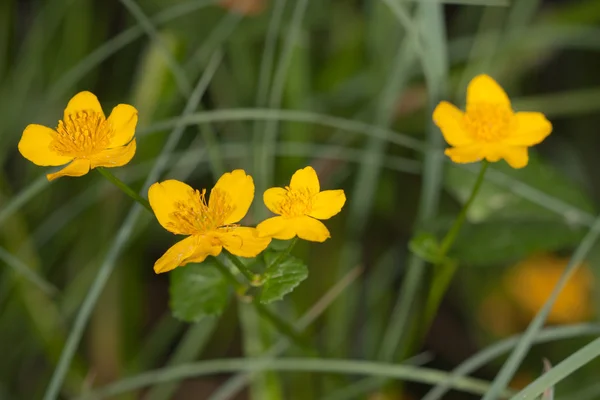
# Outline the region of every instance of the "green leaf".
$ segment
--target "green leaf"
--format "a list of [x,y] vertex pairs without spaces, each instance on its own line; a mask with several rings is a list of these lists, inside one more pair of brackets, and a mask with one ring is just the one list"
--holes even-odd
[[410,251],[414,253],[421,258],[433,264],[439,264],[443,259],[439,256],[440,252],[440,246],[438,241],[436,237],[429,233],[420,233],[411,239],[408,246],[409,246]]
[[480,224],[464,225],[451,252],[453,257],[458,259],[462,262],[473,265],[489,265],[515,261],[535,252],[559,250],[576,245],[582,238],[585,232],[580,229],[574,229],[557,220],[535,220],[520,219],[512,220],[488,221]]
[[200,264],[189,264],[183,267],[179,267],[170,273],[170,304],[173,315],[178,319],[189,322],[197,322],[206,316],[218,315],[222,313],[228,302],[229,296],[229,288],[228,283],[219,270],[214,266],[213,261],[208,260]]
[[266,264],[269,266],[264,274],[265,280],[260,296],[260,303],[267,304],[277,300],[281,300],[287,294],[293,291],[301,282],[307,278],[308,274],[308,268],[302,261],[290,255],[285,256],[281,262],[276,265],[272,265],[281,255],[281,253],[275,252],[267,252],[265,255]]

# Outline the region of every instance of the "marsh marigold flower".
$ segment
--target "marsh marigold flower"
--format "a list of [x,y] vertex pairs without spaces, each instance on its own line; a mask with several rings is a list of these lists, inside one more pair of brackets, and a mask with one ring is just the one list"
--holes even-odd
[[46,175],[49,181],[62,176],[83,176],[91,169],[98,167],[117,167],[127,164],[134,156],[136,149],[136,143],[134,135],[138,117],[136,109],[130,105],[120,104],[114,107],[108,119],[105,116],[97,98],[94,94],[85,91],[77,94],[69,102],[64,112],[64,116],[55,129],[35,124],[31,124],[27,126],[18,145],[19,152],[27,159],[37,165],[44,166],[59,166],[69,163],[58,172]]
[[170,180],[153,184],[149,189],[148,196],[150,204],[160,224],[167,230],[175,234],[189,236],[172,246],[155,264],[154,269],[156,273],[166,272],[189,263],[200,263],[209,255],[218,256],[224,248],[235,255],[245,257],[255,257],[269,245],[271,238],[259,238],[255,228],[242,227],[237,223],[246,215],[254,196],[254,180],[242,170],[235,170],[230,173],[225,173],[217,182],[210,193],[210,198],[206,200],[206,190],[199,191],[180,181]]
[[284,188],[269,188],[263,195],[264,202],[268,209],[279,216],[270,218],[260,223],[257,227],[260,235],[277,239],[287,240],[297,236],[302,239],[310,241],[322,242],[331,236],[329,231],[320,220],[326,220],[340,212],[346,200],[344,190],[332,190],[320,191],[320,184],[315,170],[309,166],[294,173],[289,186]]
[[[567,266],[570,259],[541,254],[532,256],[518,263],[508,271],[504,279],[504,287],[510,298],[521,310],[527,322],[533,318],[546,302]],[[582,264],[573,274],[559,295],[547,318],[549,323],[564,324],[586,321],[593,315],[593,301],[592,294],[594,278],[592,273],[587,264]]]
[[543,141],[552,131],[552,125],[541,112],[514,112],[507,94],[492,78],[486,75],[478,75],[468,84],[466,112],[463,112],[453,105],[444,101],[437,106],[433,114],[433,120],[440,129],[447,143],[454,147],[445,150],[445,154],[450,157],[453,162],[460,163],[470,163],[485,159],[491,162],[495,162],[504,159],[512,168],[521,168],[526,166],[528,162],[528,148]]

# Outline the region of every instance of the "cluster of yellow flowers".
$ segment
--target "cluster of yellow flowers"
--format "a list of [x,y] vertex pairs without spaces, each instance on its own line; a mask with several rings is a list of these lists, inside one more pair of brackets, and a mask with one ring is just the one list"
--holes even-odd
[[[160,224],[171,233],[189,236],[172,247],[155,263],[156,273],[168,271],[191,262],[202,262],[207,256],[220,254],[223,248],[238,256],[253,257],[262,252],[269,244],[272,238],[286,240],[296,237],[309,241],[322,242],[331,236],[322,221],[339,213],[346,200],[343,190],[321,191],[317,174],[313,168],[307,167],[295,172],[288,187],[267,189],[263,196],[266,207],[277,215],[262,222],[255,228],[239,226],[254,198],[253,178],[240,169],[224,174],[217,182],[207,199],[205,189],[199,191],[178,180],[169,180],[151,185],[148,194],[150,205]],[[118,167],[127,164],[134,156],[136,149],[135,130],[137,122],[137,111],[132,105],[118,104],[107,119],[96,96],[89,92],[81,92],[72,98],[65,109],[63,118],[54,129],[34,124],[27,126],[18,145],[19,150],[24,157],[40,166],[66,166],[59,171],[47,175],[49,181],[63,176],[81,176],[98,167]],[[492,162],[504,159],[514,168],[524,167],[528,161],[527,147],[541,142],[553,129],[542,113],[530,112],[514,112],[505,91],[488,75],[479,75],[472,80],[467,91],[467,107],[464,113],[448,102],[441,102],[434,112],[433,119],[440,128],[446,140],[452,147],[444,152],[456,163],[467,163],[485,159]]]
[[[318,177],[314,169],[309,166],[296,172],[291,179],[290,185],[283,188],[271,188],[264,192],[264,202],[268,209],[278,215],[262,222],[255,228],[241,226],[239,222],[245,217],[253,201],[255,188],[253,178],[240,169],[226,173],[218,180],[207,199],[205,189],[199,191],[180,181],[170,180],[155,183],[149,188],[148,197],[150,205],[159,223],[167,230],[175,234],[189,236],[173,246],[155,263],[154,269],[158,274],[192,262],[201,263],[208,255],[217,256],[224,248],[232,254],[243,257],[255,257],[267,248],[272,238],[286,240],[296,237],[309,241],[323,242],[331,235],[321,220],[326,220],[340,212],[346,200],[343,190],[331,190],[321,191]],[[18,145],[19,150],[24,157],[39,166],[58,166],[69,163],[58,172],[46,175],[49,180],[64,176],[81,176],[98,167],[118,167],[126,164],[133,158],[136,148],[134,135],[137,122],[137,111],[132,105],[118,104],[107,119],[96,96],[89,92],[81,92],[70,100],[56,129],[34,124],[27,126]]]

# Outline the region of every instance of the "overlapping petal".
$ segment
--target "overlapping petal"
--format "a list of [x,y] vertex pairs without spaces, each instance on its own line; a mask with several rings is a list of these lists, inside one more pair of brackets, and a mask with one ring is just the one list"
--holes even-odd
[[56,166],[63,165],[73,160],[73,157],[63,156],[52,150],[50,146],[53,140],[54,131],[47,127],[35,124],[31,124],[26,127],[18,144],[19,152],[27,159],[37,165],[42,166]]
[[136,150],[136,141],[134,138],[128,145],[111,149],[105,150],[91,157],[91,168],[102,167],[119,167],[125,165],[134,157]]
[[309,241],[319,242],[323,242],[330,237],[330,233],[324,224],[320,221],[310,217],[306,216],[303,217],[295,218],[294,227],[299,238]]
[[489,75],[481,74],[472,79],[467,88],[467,112],[472,104],[483,103],[488,103],[501,105],[509,108],[511,107],[511,103],[504,89],[493,79]]
[[157,219],[162,226],[169,231],[176,234],[183,234],[188,233],[177,230],[177,221],[173,218],[173,214],[177,209],[177,203],[187,203],[194,192],[194,189],[185,183],[175,180],[167,180],[159,183],[155,183],[149,188],[148,195],[148,199],[152,209]]
[[96,96],[92,93],[88,91],[83,91],[75,95],[69,102],[66,107],[64,111],[64,118],[67,119],[68,115],[75,114],[80,111],[92,111],[101,114],[103,117],[104,115],[102,108]]
[[453,162],[458,163],[469,163],[479,161],[484,158],[483,148],[480,144],[470,145],[471,146],[449,148],[445,150],[445,154],[450,157]]
[[50,181],[63,176],[71,176],[75,177],[82,176],[88,173],[90,169],[90,159],[76,159],[59,171],[55,173],[47,174],[47,179]]
[[344,205],[346,200],[345,194],[343,190],[328,190],[317,193],[313,198],[313,203],[311,212],[308,215],[314,218],[322,220],[326,220],[339,213]]
[[295,190],[302,191],[306,190],[311,194],[317,194],[320,190],[320,186],[319,182],[318,177],[315,170],[310,166],[304,168],[299,170],[294,173],[291,179],[290,185],[290,189]]
[[260,237],[257,230],[255,228],[245,227],[239,227],[219,234],[219,238],[222,243],[223,247],[231,253],[238,256],[245,257],[254,257],[266,249],[272,239],[269,237]]
[[443,101],[435,108],[433,115],[433,120],[440,129],[447,143],[453,146],[461,146],[468,145],[473,143],[473,139],[465,129],[463,123],[464,113],[449,102]]
[[178,242],[166,251],[164,255],[155,262],[154,267],[154,271],[157,273],[163,273],[174,269],[179,266],[185,265],[190,257],[197,251],[198,246],[198,242],[197,238],[190,236]]
[[295,223],[296,218],[287,218],[280,216],[275,216],[267,219],[258,224],[257,229],[259,236],[264,237],[270,237],[281,240],[289,240],[296,236]]
[[276,214],[280,214],[281,210],[280,208],[287,195],[287,190],[283,188],[278,187],[274,187],[266,190],[263,195],[263,200],[267,208],[272,212]]
[[130,143],[135,134],[135,130],[138,120],[138,114],[137,109],[130,105],[124,104],[120,104],[114,107],[107,121],[113,129],[114,134],[110,141],[109,148],[113,148],[123,146]]
[[519,169],[525,167],[528,163],[529,158],[528,155],[528,151],[527,147],[523,146],[512,146],[504,148],[502,152],[502,156],[506,161],[512,168]]
[[185,263],[200,263],[204,261],[208,256],[218,256],[222,251],[222,246],[219,241],[207,235],[208,236],[196,236],[197,241],[197,245],[195,250],[193,254],[188,257],[185,261]]
[[214,209],[218,196],[214,196],[215,191],[220,191],[225,194],[231,206],[233,207],[231,212],[224,222],[226,224],[231,224],[239,222],[247,213],[254,197],[254,183],[252,177],[246,174],[244,170],[239,169],[231,172],[223,174],[212,189],[208,204],[210,209]]
[[514,146],[533,146],[543,141],[552,131],[552,125],[541,112],[519,112],[515,114],[515,124],[516,128],[507,139],[506,138],[503,143]]

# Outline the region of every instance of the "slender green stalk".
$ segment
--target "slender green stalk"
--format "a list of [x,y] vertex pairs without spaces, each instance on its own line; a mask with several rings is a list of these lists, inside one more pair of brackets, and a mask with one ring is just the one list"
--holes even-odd
[[290,242],[286,249],[282,252],[280,254],[276,260],[271,264],[267,266],[267,268],[271,268],[276,266],[280,264],[290,253],[298,241],[298,237],[294,237]]
[[262,286],[262,277],[258,274],[256,274],[249,269],[238,257],[230,253],[226,250],[223,250],[223,253],[236,267],[246,278],[252,286]]
[[450,284],[459,264],[452,262],[443,261],[455,241],[458,234],[466,218],[467,213],[478,193],[482,185],[489,163],[487,160],[482,160],[480,171],[469,197],[463,206],[459,214],[455,220],[451,228],[444,237],[440,246],[439,259],[442,260],[440,264],[434,266],[435,271],[432,283],[428,293],[425,308],[425,319],[422,327],[426,331],[429,327]]
[[489,165],[488,160],[483,160],[481,163],[481,168],[469,198],[462,208],[458,216],[450,229],[443,239],[440,248],[441,256],[445,256],[453,244],[466,218],[467,213],[469,209],[476,197],[484,180],[485,173]]
[[258,313],[265,319],[269,321],[277,330],[289,338],[295,344],[304,349],[316,354],[315,350],[311,350],[311,346],[301,334],[297,332],[295,328],[287,322],[282,319],[275,313],[266,306],[261,303],[256,297],[253,304]]
[[240,283],[227,266],[222,263],[217,257],[213,257],[213,262],[214,260],[216,266],[227,280],[231,283],[235,290],[238,295],[243,295],[247,291],[247,287],[241,283]]
[[153,215],[153,211],[148,201],[142,197],[130,187],[106,169],[101,167],[97,168],[98,172],[109,181],[119,188],[122,191],[145,208]]

